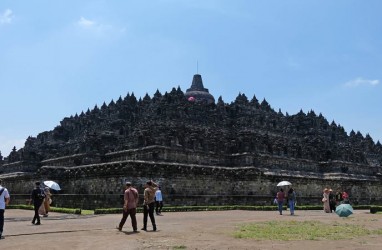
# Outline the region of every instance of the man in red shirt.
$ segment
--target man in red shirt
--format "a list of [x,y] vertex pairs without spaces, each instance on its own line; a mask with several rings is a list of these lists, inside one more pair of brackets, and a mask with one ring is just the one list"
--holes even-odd
[[130,215],[132,225],[134,232],[138,232],[137,231],[136,208],[138,204],[139,199],[138,192],[135,188],[133,188],[130,182],[126,182],[126,189],[124,193],[124,201],[123,212],[123,216],[117,228],[120,232],[121,231],[125,223],[128,216]]
[[279,192],[277,192],[276,198],[278,202],[278,208],[280,215],[282,215],[283,205],[285,197],[285,194],[282,188],[281,188]]
[[345,204],[350,204],[349,200],[349,196],[347,192],[344,191],[342,194],[343,202]]

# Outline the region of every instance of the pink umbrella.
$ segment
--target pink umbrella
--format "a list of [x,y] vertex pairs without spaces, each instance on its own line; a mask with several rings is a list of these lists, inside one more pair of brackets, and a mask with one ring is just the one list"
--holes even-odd
[[188,101],[193,102],[195,101],[195,98],[191,96],[191,97],[188,98]]

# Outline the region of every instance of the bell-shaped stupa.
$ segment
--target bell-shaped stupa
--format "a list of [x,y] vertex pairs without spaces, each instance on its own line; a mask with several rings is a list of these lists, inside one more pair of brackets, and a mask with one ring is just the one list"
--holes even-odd
[[207,88],[204,88],[202,79],[201,75],[197,74],[194,74],[192,84],[190,88],[186,90],[185,97],[190,101],[201,102],[205,102],[209,104],[215,102],[215,101],[214,97],[210,94]]

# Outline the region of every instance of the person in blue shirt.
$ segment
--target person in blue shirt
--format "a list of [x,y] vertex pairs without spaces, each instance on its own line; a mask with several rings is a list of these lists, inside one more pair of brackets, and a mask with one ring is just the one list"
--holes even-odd
[[288,192],[288,201],[290,210],[290,214],[293,215],[294,215],[296,200],[296,194],[293,188],[290,188]]
[[156,208],[156,215],[161,215],[161,213],[163,206],[163,199],[161,190],[161,186],[160,188],[159,186],[155,194]]

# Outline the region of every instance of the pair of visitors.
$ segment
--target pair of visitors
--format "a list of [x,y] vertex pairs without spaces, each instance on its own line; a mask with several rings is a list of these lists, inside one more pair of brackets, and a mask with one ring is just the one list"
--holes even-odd
[[[131,182],[126,182],[126,189],[124,195],[123,216],[117,228],[120,232],[121,231],[126,220],[130,214],[132,225],[134,232],[137,232],[136,212],[136,208],[138,204],[139,199],[137,190],[131,186]],[[153,231],[157,231],[154,214],[155,204],[155,196],[157,189],[158,185],[151,180],[146,182],[144,192],[143,213],[144,211],[143,223],[143,227],[141,230],[147,231],[147,222],[149,216],[153,227]]]
[[0,178],[0,240],[4,238],[2,235],[4,226],[4,215],[6,206],[9,204],[10,200],[10,196],[8,190],[4,187],[2,185],[2,181]]
[[[123,216],[117,228],[120,232],[121,231],[129,214],[131,218],[132,225],[134,232],[137,232],[136,209],[139,200],[138,193],[136,189],[132,187],[130,182],[126,182],[126,189],[124,195]],[[143,227],[141,230],[147,231],[147,222],[149,216],[153,227],[153,231],[157,230],[154,214],[155,204],[155,196],[157,189],[158,185],[153,181],[151,180],[146,182],[144,192],[143,213],[144,211],[143,223]]]
[[125,185],[124,199],[123,212],[123,216],[117,228],[120,232],[121,231],[129,215],[130,215],[132,227],[134,232],[138,232],[137,222],[136,217],[136,209],[138,205],[139,199],[138,191],[133,187],[132,186],[131,182],[126,182]]
[[330,212],[329,195],[330,192],[328,188],[325,188],[323,191],[323,199],[322,197],[323,207],[325,212],[328,213]]

